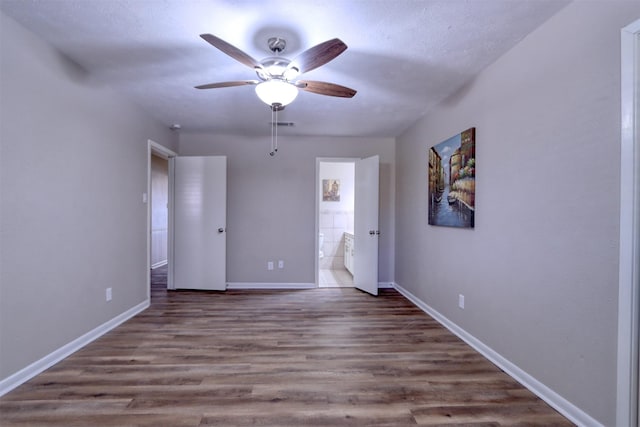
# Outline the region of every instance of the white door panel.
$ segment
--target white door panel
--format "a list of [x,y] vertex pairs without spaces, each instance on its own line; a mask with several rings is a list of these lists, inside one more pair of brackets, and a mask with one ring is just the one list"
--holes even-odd
[[355,166],[355,218],[354,285],[358,288],[373,295],[378,295],[378,243],[379,233],[378,222],[379,200],[379,157],[378,155],[356,161]]
[[171,275],[174,289],[226,290],[226,156],[213,156],[211,157],[176,157],[172,159],[173,181],[173,266]]

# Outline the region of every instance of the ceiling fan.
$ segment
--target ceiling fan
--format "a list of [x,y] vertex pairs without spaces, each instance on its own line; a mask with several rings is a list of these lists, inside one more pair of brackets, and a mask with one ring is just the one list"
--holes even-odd
[[243,64],[251,68],[256,72],[258,80],[240,80],[207,84],[194,87],[198,89],[207,89],[251,85],[255,85],[258,97],[275,111],[279,111],[294,100],[298,93],[298,89],[317,94],[338,97],[351,98],[356,94],[356,90],[338,84],[309,80],[295,80],[299,75],[317,68],[331,61],[347,49],[347,45],[337,38],[326,41],[306,50],[292,60],[279,56],[286,46],[286,40],[278,37],[273,37],[268,40],[268,46],[273,55],[260,61],[256,60],[246,53],[225,41],[211,34],[201,34],[200,37],[216,48]]

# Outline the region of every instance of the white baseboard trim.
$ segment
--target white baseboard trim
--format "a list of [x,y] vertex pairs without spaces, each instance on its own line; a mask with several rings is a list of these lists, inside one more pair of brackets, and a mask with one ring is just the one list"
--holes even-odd
[[0,396],[4,395],[62,360],[116,327],[127,320],[148,308],[150,304],[150,300],[146,300],[76,339],[61,347],[46,356],[24,368],[12,375],[0,381]]
[[318,288],[314,283],[270,283],[248,282],[231,282],[227,284],[226,289],[230,290],[251,289],[277,290],[286,289],[307,289]]
[[151,264],[151,270],[156,269],[160,267],[162,267],[168,264],[168,262],[167,260],[163,260],[153,264],[152,266]]
[[[319,287],[313,283],[270,283],[248,282],[229,282],[225,288],[230,290],[263,289],[275,289],[279,290],[284,289],[311,289]],[[378,282],[378,288],[381,289],[386,288],[391,289],[395,287],[393,282]]]
[[428,305],[397,283],[393,283],[393,287],[419,308],[428,314],[445,327],[525,387],[531,391],[571,421],[579,426],[590,427],[604,427],[601,423],[567,400],[501,355]]

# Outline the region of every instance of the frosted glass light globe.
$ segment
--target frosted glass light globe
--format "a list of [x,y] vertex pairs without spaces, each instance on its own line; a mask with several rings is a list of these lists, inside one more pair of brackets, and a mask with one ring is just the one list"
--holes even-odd
[[285,106],[294,101],[298,94],[298,88],[291,84],[279,79],[272,79],[258,84],[255,88],[255,90],[259,98],[265,103],[270,106],[274,104],[278,104]]

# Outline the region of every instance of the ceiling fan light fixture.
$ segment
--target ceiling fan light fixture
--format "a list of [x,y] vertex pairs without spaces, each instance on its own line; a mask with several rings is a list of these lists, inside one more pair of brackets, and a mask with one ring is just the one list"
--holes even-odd
[[282,80],[276,79],[272,79],[267,81],[259,83],[255,88],[256,93],[261,100],[268,105],[271,106],[275,104],[279,104],[284,107],[294,101],[298,94],[298,88],[292,84]]

